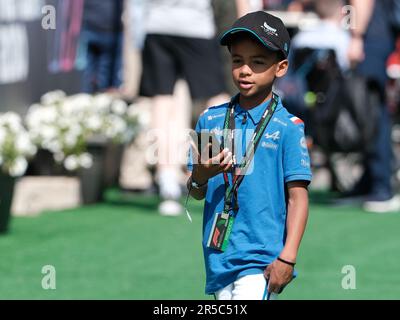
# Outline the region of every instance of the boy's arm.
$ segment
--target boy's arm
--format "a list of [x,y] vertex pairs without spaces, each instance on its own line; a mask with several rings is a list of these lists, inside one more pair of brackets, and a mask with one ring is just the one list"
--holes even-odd
[[285,260],[295,262],[302,237],[304,233],[308,216],[308,196],[307,183],[302,181],[288,182],[288,208],[286,228],[287,228],[287,233],[285,246],[281,253],[280,257]]
[[[308,197],[307,182],[300,181],[288,182],[288,206],[287,221],[286,225],[287,229],[287,233],[285,245],[279,257],[284,260],[295,264],[300,243],[304,233],[308,216]],[[265,269],[264,274],[269,281],[269,292],[280,293],[287,284],[292,280],[293,276],[294,267],[278,260],[276,260]]]

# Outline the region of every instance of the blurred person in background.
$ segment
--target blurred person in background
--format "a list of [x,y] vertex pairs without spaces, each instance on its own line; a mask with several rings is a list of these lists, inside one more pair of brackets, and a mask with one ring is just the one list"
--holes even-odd
[[[320,20],[315,24],[306,25],[292,38],[292,50],[289,59],[291,62],[289,69],[289,75],[287,78],[277,82],[277,87],[286,103],[289,110],[304,120],[307,128],[306,132],[307,136],[308,145],[312,146],[314,136],[311,111],[316,110],[307,105],[305,96],[307,89],[312,91],[310,87],[315,87],[315,84],[307,82],[314,80],[308,78],[308,73],[312,72],[315,65],[319,63],[318,53],[327,52],[322,55],[330,54],[334,55],[335,63],[331,68],[337,68],[343,74],[350,69],[350,64],[347,53],[350,41],[350,34],[341,26],[342,16],[341,9],[344,4],[344,0],[313,0],[309,5],[313,5],[315,12]],[[331,87],[333,81],[341,81],[341,79],[331,79],[327,87]],[[304,52],[308,52],[305,60],[298,57],[305,54]],[[317,78],[318,82],[322,81],[322,78]],[[299,65],[299,59],[304,61]]]
[[308,11],[312,9],[313,0],[261,0],[263,4],[263,9],[268,10],[276,10],[293,11],[300,12],[304,11]]
[[122,35],[123,31],[122,16],[124,0],[85,0],[84,5],[82,35],[81,33],[82,41],[87,45],[87,62],[83,77],[83,83],[82,92],[91,93],[118,89],[122,82]]
[[315,11],[320,20],[318,24],[312,25],[296,34],[292,41],[292,50],[294,51],[299,48],[328,49],[335,50],[337,61],[343,71],[350,69],[350,63],[347,54],[350,42],[350,36],[348,32],[341,27],[342,16],[341,9],[344,4],[344,0],[313,0]]
[[395,40],[390,15],[394,9],[395,0],[351,0],[350,4],[355,8],[355,27],[351,29],[351,39],[348,54],[350,62],[358,73],[368,78],[380,96],[380,113],[377,120],[378,128],[375,141],[371,141],[372,146],[371,151],[364,155],[364,174],[353,190],[347,195],[351,196],[362,196],[364,210],[372,212],[382,212],[396,211],[400,209],[400,196],[395,196],[391,184],[392,166],[391,123],[384,93],[387,77],[385,64],[389,55],[393,51]]
[[[348,32],[341,27],[342,14],[341,11],[343,4],[343,0],[315,0],[312,2],[319,20],[315,23],[304,25],[296,35],[292,38],[292,49],[289,58],[290,63],[287,77],[280,79],[276,82],[276,89],[281,95],[289,111],[302,119],[306,124],[307,132],[306,130],[308,146],[312,146],[316,133],[314,129],[316,118],[315,111],[317,106],[306,102],[309,94],[329,96],[338,94],[330,90],[334,82],[342,82],[342,77],[326,77],[325,73],[333,72],[331,74],[344,73],[349,69],[350,65],[347,54],[350,40],[350,36]],[[321,70],[316,67],[326,59],[331,59],[332,61],[329,66]],[[330,108],[323,104],[318,106],[319,110]],[[319,89],[315,93],[313,89]],[[332,99],[325,98],[329,101]],[[317,86],[315,82],[319,82]],[[336,104],[333,108],[337,108]]]
[[171,216],[181,214],[183,209],[179,201],[181,194],[181,189],[178,172],[181,166],[176,159],[170,159],[179,153],[180,144],[178,136],[185,129],[185,125],[177,119],[177,105],[174,100],[173,93],[177,78],[184,78],[188,83],[192,99],[205,101],[206,106],[216,105],[229,100],[226,90],[218,46],[215,37],[216,31],[211,0],[151,0],[146,2],[145,15],[146,19],[145,28],[146,35],[143,53],[143,66],[140,90],[140,95],[153,98],[153,126],[161,133],[158,137],[158,156],[157,171],[159,190],[162,201],[159,207],[160,214]]

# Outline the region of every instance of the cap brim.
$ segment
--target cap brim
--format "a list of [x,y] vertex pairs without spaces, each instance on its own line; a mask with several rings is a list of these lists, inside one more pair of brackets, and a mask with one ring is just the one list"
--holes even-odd
[[263,39],[259,36],[253,31],[250,29],[241,27],[239,28],[233,28],[227,31],[221,36],[220,40],[220,44],[223,46],[227,46],[230,44],[232,35],[241,32],[245,32],[249,33],[258,40],[268,49],[274,51],[281,51],[281,49],[275,46],[271,43]]

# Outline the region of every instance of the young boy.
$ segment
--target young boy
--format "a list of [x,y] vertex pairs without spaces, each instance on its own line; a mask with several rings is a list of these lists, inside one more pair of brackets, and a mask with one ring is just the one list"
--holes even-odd
[[188,182],[188,188],[192,197],[199,200],[205,199],[203,227],[203,245],[207,277],[206,293],[215,295],[216,299],[242,299],[261,300],[275,298],[292,279],[300,242],[305,229],[308,213],[308,185],[311,180],[310,160],[304,137],[304,125],[301,120],[289,114],[272,90],[275,78],[284,76],[287,70],[290,37],[281,20],[260,10],[242,17],[222,36],[221,44],[228,47],[232,57],[232,76],[239,93],[230,103],[208,109],[200,117],[196,127],[197,132],[208,130],[216,134],[226,148],[213,158],[208,158],[208,146],[199,154],[195,147],[193,155],[192,174]]

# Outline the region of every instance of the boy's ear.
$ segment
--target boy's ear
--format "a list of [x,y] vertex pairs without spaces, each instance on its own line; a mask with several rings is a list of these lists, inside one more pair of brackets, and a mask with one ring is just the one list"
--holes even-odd
[[282,77],[287,73],[288,69],[289,63],[288,59],[286,59],[279,62],[278,62],[276,70],[276,74],[275,74],[277,78],[281,78]]

